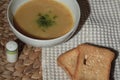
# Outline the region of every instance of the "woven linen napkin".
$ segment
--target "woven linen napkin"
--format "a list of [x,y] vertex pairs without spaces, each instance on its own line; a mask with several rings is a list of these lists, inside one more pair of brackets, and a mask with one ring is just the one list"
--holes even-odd
[[73,48],[82,43],[87,43],[85,42],[91,43],[102,46],[108,47],[113,49],[116,50],[118,55],[115,61],[115,66],[113,74],[112,74],[114,79],[112,80],[120,80],[120,55],[119,57],[120,49],[120,4],[120,0],[78,0],[81,10],[81,17],[79,27],[75,34],[73,38],[72,38],[68,41],[64,43],[53,47],[47,48],[43,48],[42,53],[42,64],[43,76],[43,80],[70,80],[66,73],[64,72],[62,68],[57,65],[57,61],[56,60],[58,56],[68,50]]

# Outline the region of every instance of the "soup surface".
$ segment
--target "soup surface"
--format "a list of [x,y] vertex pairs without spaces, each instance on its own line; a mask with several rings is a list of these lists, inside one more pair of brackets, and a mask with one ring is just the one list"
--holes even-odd
[[32,0],[22,5],[16,12],[14,16],[14,23],[16,27],[16,29],[17,29],[22,33],[27,35],[27,36],[39,39],[51,39],[59,37],[65,34],[70,31],[73,26],[74,21],[73,18],[73,17],[70,11],[66,6],[61,3],[54,0]]

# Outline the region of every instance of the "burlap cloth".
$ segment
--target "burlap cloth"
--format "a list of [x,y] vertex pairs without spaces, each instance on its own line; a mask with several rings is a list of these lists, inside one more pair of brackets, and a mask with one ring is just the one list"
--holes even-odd
[[77,46],[79,44],[88,42],[89,43],[90,43],[102,46],[114,49],[116,52],[116,58],[114,66],[114,70],[112,72],[112,76],[111,74],[112,79],[110,80],[120,80],[120,55],[119,57],[120,49],[120,0],[78,0],[81,10],[81,17],[79,27],[76,33],[73,38],[66,42],[57,46],[52,47],[48,48],[43,48],[42,53],[42,61],[43,79],[46,80],[70,80],[69,78],[63,70],[57,64],[56,60],[59,55],[68,50],[72,48]]

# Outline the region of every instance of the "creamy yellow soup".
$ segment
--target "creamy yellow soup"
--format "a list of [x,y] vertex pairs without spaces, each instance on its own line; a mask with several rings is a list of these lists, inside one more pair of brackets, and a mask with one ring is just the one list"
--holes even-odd
[[70,11],[66,6],[61,3],[54,0],[32,0],[22,5],[16,12],[14,16],[14,22],[17,29],[22,33],[27,35],[28,36],[39,39],[51,39],[59,37],[65,34],[70,31],[73,26],[74,22],[73,17]]

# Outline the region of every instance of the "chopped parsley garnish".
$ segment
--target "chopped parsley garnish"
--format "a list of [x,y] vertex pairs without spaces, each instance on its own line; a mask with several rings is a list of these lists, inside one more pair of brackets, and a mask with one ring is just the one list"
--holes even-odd
[[53,16],[50,14],[40,14],[38,15],[37,24],[41,27],[46,27],[46,28],[54,25],[55,24],[55,20],[57,17],[58,16]]

